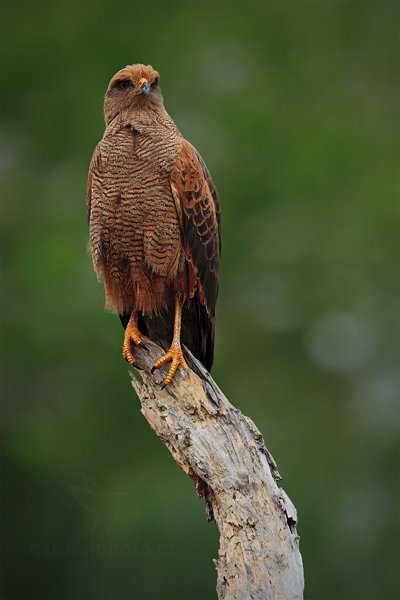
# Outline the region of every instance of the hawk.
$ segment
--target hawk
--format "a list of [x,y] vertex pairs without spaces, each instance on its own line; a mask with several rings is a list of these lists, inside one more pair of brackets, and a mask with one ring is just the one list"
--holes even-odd
[[90,249],[96,275],[104,282],[107,308],[117,312],[125,328],[122,355],[130,364],[135,363],[131,344],[141,344],[144,335],[170,349],[154,364],[155,369],[171,362],[164,384],[170,384],[179,366],[187,368],[180,344],[185,344],[209,371],[213,362],[215,311],[218,292],[218,273],[221,249],[220,232],[220,211],[217,191],[203,159],[194,147],[182,137],[174,122],[165,109],[159,83],[159,74],[150,65],[132,64],[117,72],[110,81],[104,98],[105,131],[93,154],[89,169],[87,193],[87,206],[90,231]]

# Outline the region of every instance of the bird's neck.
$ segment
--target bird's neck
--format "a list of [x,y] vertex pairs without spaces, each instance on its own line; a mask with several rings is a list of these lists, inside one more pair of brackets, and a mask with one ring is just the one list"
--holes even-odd
[[147,96],[140,95],[134,98],[133,101],[127,102],[121,106],[113,106],[109,101],[106,94],[104,105],[104,113],[106,125],[107,126],[117,121],[124,120],[132,121],[136,119],[147,120],[155,119],[157,115],[162,115],[166,114],[161,93],[158,93],[153,95]]
[[130,107],[118,114],[115,120],[115,124],[124,124],[129,123],[140,130],[140,126],[151,126],[155,124],[161,124],[168,129],[172,129],[177,130],[175,123],[167,112],[163,104],[149,104],[151,103],[137,107]]

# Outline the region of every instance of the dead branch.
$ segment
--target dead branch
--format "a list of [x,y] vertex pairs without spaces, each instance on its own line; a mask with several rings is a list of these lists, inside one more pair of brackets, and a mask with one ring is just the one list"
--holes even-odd
[[280,478],[275,461],[266,448],[261,434],[251,419],[245,416],[228,401],[203,366],[187,350],[184,354],[191,369],[179,369],[171,385],[162,390],[162,383],[167,371],[166,367],[151,374],[152,365],[164,353],[160,347],[146,339],[145,345],[134,348],[142,383],[132,373],[132,383],[141,403],[141,411],[157,435],[170,451],[175,461],[193,479],[198,494],[204,497],[208,519],[215,519],[220,531],[220,544],[218,558],[214,561],[217,569],[217,591],[219,600],[295,600],[303,598],[304,576],[296,528],[297,518],[296,509],[284,491],[276,483]]

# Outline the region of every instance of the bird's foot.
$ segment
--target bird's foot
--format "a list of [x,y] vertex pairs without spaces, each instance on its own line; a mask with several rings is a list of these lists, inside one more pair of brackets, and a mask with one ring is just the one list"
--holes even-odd
[[131,346],[132,341],[136,345],[140,344],[144,345],[142,341],[142,335],[137,326],[129,322],[125,330],[123,346],[122,355],[130,364],[135,364],[136,360],[132,353]]
[[179,365],[183,368],[189,368],[183,356],[183,353],[180,345],[176,345],[172,344],[169,350],[165,353],[163,357],[156,361],[153,367],[152,372],[157,369],[169,362],[172,363],[170,367],[169,371],[164,381],[164,387],[170,384],[176,372]]

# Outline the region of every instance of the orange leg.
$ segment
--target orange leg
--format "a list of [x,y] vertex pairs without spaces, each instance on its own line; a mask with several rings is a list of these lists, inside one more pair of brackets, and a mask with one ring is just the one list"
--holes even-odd
[[182,307],[180,300],[176,299],[175,304],[174,332],[171,346],[167,353],[154,364],[154,368],[158,368],[171,361],[172,363],[164,383],[166,385],[170,384],[176,372],[179,365],[180,365],[184,368],[189,368],[183,356],[180,340]]
[[138,317],[138,313],[133,311],[131,315],[130,319],[125,330],[124,338],[122,355],[130,364],[134,364],[136,360],[132,353],[131,348],[131,343],[133,342],[138,346],[142,341],[142,334],[139,330],[137,324]]

